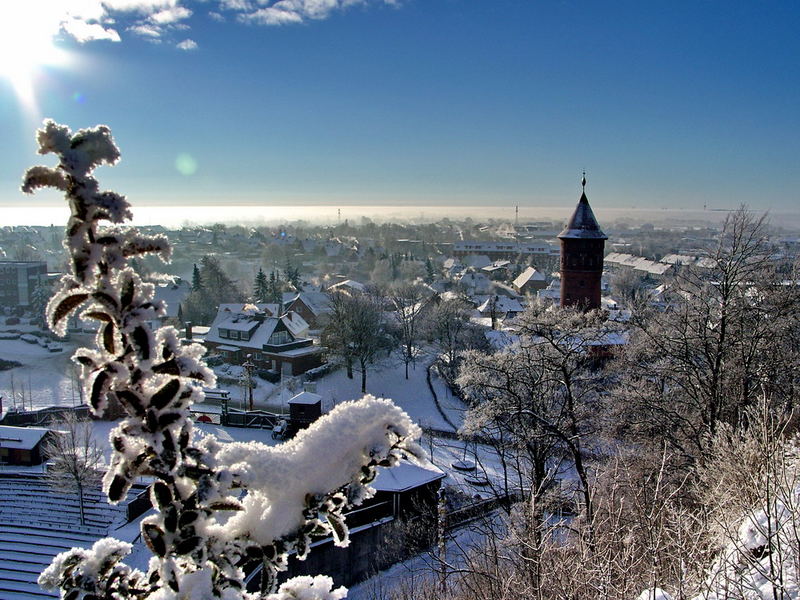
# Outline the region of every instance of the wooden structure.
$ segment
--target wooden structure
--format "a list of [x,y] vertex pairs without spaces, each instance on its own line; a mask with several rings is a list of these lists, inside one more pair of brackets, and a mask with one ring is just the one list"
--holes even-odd
[[49,438],[58,434],[47,428],[7,426],[0,426],[0,463],[7,465],[32,466],[41,464],[47,459],[42,448]]
[[297,433],[300,429],[306,428],[320,417],[322,413],[322,397],[310,390],[305,390],[292,398],[288,401],[289,409],[289,421],[287,434],[290,437]]

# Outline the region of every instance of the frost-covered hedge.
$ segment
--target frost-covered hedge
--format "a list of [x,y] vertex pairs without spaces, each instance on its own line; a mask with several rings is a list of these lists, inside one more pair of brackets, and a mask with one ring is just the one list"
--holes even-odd
[[[65,242],[71,268],[46,308],[50,329],[63,336],[69,316],[79,311],[82,318],[99,322],[95,348],[79,348],[73,359],[81,366],[84,389],[94,412],[101,415],[111,403],[122,407],[126,416],[110,434],[113,459],[103,484],[111,502],[121,501],[137,476],[146,475],[154,479],[149,492],[157,513],[142,520],[141,534],[153,554],[146,573],[123,564],[131,545],[107,537],[89,549],[73,549],[57,556],[39,579],[42,586],[72,600],[98,598],[162,600],[184,598],[333,600],[345,596],[344,589],[333,590],[330,577],[294,578],[276,590],[276,573],[285,568],[287,553],[294,550],[301,559],[308,553],[312,536],[331,534],[340,546],[349,542],[341,511],[369,497],[377,466],[391,466],[404,454],[416,454],[419,429],[392,402],[371,397],[341,405],[291,441],[275,448],[256,443],[220,444],[215,438],[195,435],[189,411],[191,404],[203,400],[203,386],[214,387],[215,377],[202,360],[204,349],[199,344],[181,345],[177,331],[170,326],[153,331],[148,324],[164,314],[165,306],[153,299],[153,285],[144,283],[128,265],[129,259],[149,253],[168,260],[171,249],[165,236],[148,236],[121,225],[132,216],[125,196],[100,189],[92,171],[101,164],[115,164],[121,157],[108,128],[104,126],[74,132],[49,120],[38,133],[39,153],[56,155],[57,167],[37,166],[27,170],[22,190],[29,193],[43,186],[63,190],[71,211]],[[242,564],[255,559],[263,564],[261,592],[253,594],[244,591]]]

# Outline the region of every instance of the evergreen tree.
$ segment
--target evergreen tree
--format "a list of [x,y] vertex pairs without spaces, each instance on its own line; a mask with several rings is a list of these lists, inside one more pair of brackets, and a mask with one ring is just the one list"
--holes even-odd
[[38,325],[44,325],[45,321],[45,310],[50,297],[49,291],[46,285],[40,282],[36,286],[31,296],[31,310],[33,314],[34,322]]
[[234,281],[228,277],[216,257],[209,255],[205,255],[201,260],[201,268],[200,270],[202,285],[208,294],[211,302],[216,306],[222,303],[229,303],[244,302],[245,296]]
[[267,298],[266,301],[275,304],[280,304],[282,301],[282,286],[279,275],[276,271],[271,271],[268,286]]
[[203,289],[203,285],[200,271],[196,263],[193,266],[192,282],[191,286],[193,291],[195,292],[199,291]]
[[433,264],[430,258],[431,257],[427,257],[425,265],[426,271],[426,276],[425,281],[428,283],[432,283],[435,278],[435,272]]
[[286,280],[290,283],[295,290],[300,291],[301,287],[299,269],[293,266],[288,258],[287,259],[286,266],[284,272]]
[[264,273],[262,268],[260,268],[255,278],[253,289],[253,298],[256,303],[262,303],[266,302],[269,295],[269,284],[265,273]]

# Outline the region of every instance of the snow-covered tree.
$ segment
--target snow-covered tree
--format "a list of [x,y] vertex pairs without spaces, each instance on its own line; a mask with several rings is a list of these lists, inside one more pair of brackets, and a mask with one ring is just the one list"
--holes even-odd
[[617,419],[626,431],[620,431],[632,442],[658,448],[668,445],[683,469],[687,468],[712,450],[708,445],[720,425],[739,423],[745,410],[759,399],[762,385],[767,385],[775,413],[793,411],[797,404],[796,369],[800,356],[797,340],[800,329],[797,307],[800,303],[800,288],[782,283],[786,275],[777,271],[773,251],[768,241],[766,221],[743,208],[728,215],[715,246],[709,248],[703,266],[682,266],[670,282],[672,297],[668,311],[642,307],[632,315],[632,336],[619,367],[622,385],[614,393],[623,397]]
[[[166,599],[203,598],[288,600],[294,598],[334,600],[344,596],[343,589],[333,590],[330,578],[293,578],[276,591],[276,573],[285,568],[287,553],[294,550],[299,558],[307,556],[312,536],[330,534],[340,546],[349,542],[341,511],[369,496],[377,467],[394,465],[402,454],[416,453],[419,430],[392,402],[371,397],[343,404],[289,442],[274,448],[253,442],[224,445],[194,432],[189,410],[192,403],[203,399],[202,386],[214,386],[214,375],[202,362],[203,347],[197,344],[184,345],[172,326],[153,331],[147,323],[164,314],[164,305],[153,300],[153,286],[142,282],[129,265],[129,259],[150,253],[168,259],[171,250],[165,236],[144,236],[135,229],[119,226],[132,216],[126,198],[112,191],[101,191],[92,171],[101,164],[115,164],[121,156],[106,126],[75,132],[48,119],[38,133],[39,153],[57,155],[57,167],[35,166],[27,171],[22,188],[28,194],[43,186],[63,190],[71,210],[65,241],[71,266],[47,308],[48,325],[57,333],[64,334],[68,317],[81,309],[81,317],[101,322],[94,349],[80,348],[73,359],[81,366],[85,390],[93,411],[101,415],[111,399],[118,401],[128,414],[110,434],[113,455],[102,485],[111,502],[121,501],[137,476],[151,477],[150,497],[157,512],[141,521],[142,538],[154,554],[145,573],[120,562],[131,550],[130,544],[106,537],[89,549],[75,549],[59,554],[38,579],[47,590],[61,589],[62,598]],[[242,563],[256,559],[263,564],[261,591],[255,594],[244,592]]]
[[293,266],[291,261],[287,256],[286,265],[284,271],[284,275],[287,281],[294,289],[299,291],[301,288],[300,275],[299,268]]
[[348,378],[353,378],[353,366],[357,365],[361,373],[361,391],[366,394],[367,371],[384,353],[388,354],[395,345],[395,341],[387,329],[380,298],[371,294],[351,294],[345,291],[338,291],[330,295],[331,311],[327,325],[323,332],[322,341],[332,354],[338,356],[346,366]]
[[399,341],[399,352],[405,367],[405,378],[409,379],[409,364],[415,361],[421,351],[420,344],[422,335],[424,312],[424,303],[430,295],[425,287],[416,283],[408,283],[394,286],[389,293],[389,301],[394,313]]
[[604,321],[600,311],[583,312],[570,309],[558,309],[534,302],[518,319],[519,341],[495,353],[487,353],[472,351],[465,353],[457,382],[471,406],[468,422],[473,430],[497,428],[502,431],[528,454],[532,467],[531,482],[538,487],[546,483],[546,463],[556,448],[571,461],[575,475],[580,506],[587,528],[588,547],[593,547],[594,511],[588,449],[599,432],[599,417],[605,411],[602,393],[603,382],[594,369],[602,359],[603,349],[615,335],[616,325]]
[[30,307],[35,324],[39,326],[43,326],[45,322],[45,313],[47,304],[49,300],[49,292],[47,287],[43,282],[39,282],[34,289],[31,295],[31,307]]
[[42,450],[48,459],[47,482],[56,489],[66,492],[73,492],[77,495],[78,501],[80,523],[85,525],[85,491],[98,487],[102,477],[102,468],[104,464],[103,452],[94,439],[91,421],[78,419],[74,413],[67,412],[62,420],[53,424],[56,434],[49,438]]
[[449,383],[453,385],[464,350],[471,349],[479,349],[487,343],[483,331],[470,322],[470,317],[472,306],[467,300],[460,298],[453,298],[445,300],[441,300],[428,321],[428,335],[438,348],[440,353],[438,360],[439,371]]

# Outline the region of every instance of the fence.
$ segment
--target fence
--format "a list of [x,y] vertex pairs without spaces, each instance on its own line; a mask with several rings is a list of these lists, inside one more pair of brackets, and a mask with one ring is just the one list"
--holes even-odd
[[236,409],[229,409],[222,412],[220,416],[220,424],[225,426],[258,428],[267,429],[273,429],[280,420],[289,420],[289,414],[280,414],[263,411],[243,411]]
[[87,404],[74,407],[52,407],[31,411],[11,411],[7,412],[4,418],[0,420],[0,424],[10,426],[26,426],[47,425],[54,421],[64,420],[65,416],[70,413],[74,414],[77,418],[82,419],[89,418],[89,408]]

